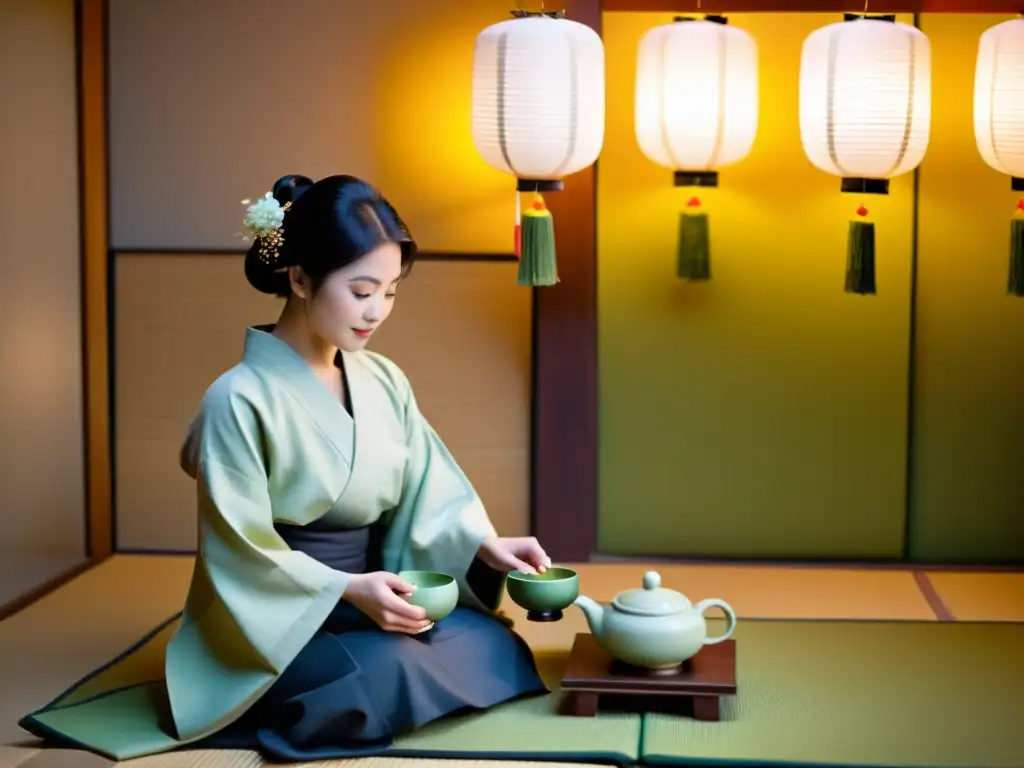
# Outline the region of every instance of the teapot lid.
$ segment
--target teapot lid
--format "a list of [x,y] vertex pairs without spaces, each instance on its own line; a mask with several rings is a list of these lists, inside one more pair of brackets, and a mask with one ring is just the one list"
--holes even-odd
[[616,610],[631,614],[650,616],[662,616],[678,613],[691,607],[691,602],[683,595],[676,591],[661,587],[661,579],[660,574],[654,571],[649,571],[643,575],[643,588],[625,591],[619,594],[613,599],[612,604]]

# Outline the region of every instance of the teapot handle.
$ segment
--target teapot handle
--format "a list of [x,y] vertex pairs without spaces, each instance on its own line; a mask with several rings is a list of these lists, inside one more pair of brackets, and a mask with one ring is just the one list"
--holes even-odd
[[727,603],[722,600],[716,599],[706,599],[701,601],[695,606],[695,610],[703,616],[706,611],[713,607],[718,607],[724,612],[727,622],[727,626],[725,632],[718,636],[706,639],[703,645],[712,645],[720,643],[730,638],[734,631],[737,621],[735,613],[731,607]]

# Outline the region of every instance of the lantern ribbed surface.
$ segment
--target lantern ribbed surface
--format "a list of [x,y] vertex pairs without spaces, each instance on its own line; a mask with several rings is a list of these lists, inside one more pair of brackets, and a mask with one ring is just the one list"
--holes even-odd
[[980,38],[976,66],[974,100],[974,128],[978,149],[984,161],[994,169],[1017,178],[1024,178],[1024,19],[1016,19],[1001,23],[985,31]]
[[744,30],[705,20],[688,20],[656,27],[643,34],[638,50],[635,95],[635,134],[642,153],[653,162],[674,170],[713,171],[744,159],[752,148],[758,126],[758,54],[755,39]]
[[876,19],[859,19],[831,24],[812,32],[803,44],[799,83],[799,123],[804,150],[811,163],[822,171],[845,178],[887,179],[912,171],[923,160],[929,143],[931,115],[931,47],[929,39],[918,29],[902,23]]
[[593,164],[602,150],[605,127],[605,58],[602,40],[590,27],[571,20],[538,16],[504,20],[485,29],[477,37],[473,60],[471,114],[472,136],[479,154],[491,166],[524,180],[557,180]]

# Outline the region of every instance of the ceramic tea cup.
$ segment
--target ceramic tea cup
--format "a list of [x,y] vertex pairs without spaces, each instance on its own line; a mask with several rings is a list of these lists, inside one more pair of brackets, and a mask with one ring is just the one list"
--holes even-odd
[[459,589],[454,577],[444,573],[429,571],[402,571],[397,575],[415,587],[413,594],[403,597],[408,603],[425,608],[427,619],[432,622],[437,622],[449,615],[453,611],[457,604],[459,596]]
[[563,616],[562,610],[573,604],[579,594],[579,578],[576,572],[568,568],[554,566],[539,574],[526,574],[519,572],[512,572],[507,575],[506,588],[511,600],[527,611],[527,619],[533,621],[559,621]]

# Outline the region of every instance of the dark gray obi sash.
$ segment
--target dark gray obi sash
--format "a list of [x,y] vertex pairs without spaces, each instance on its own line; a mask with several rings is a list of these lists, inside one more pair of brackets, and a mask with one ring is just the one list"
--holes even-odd
[[[305,526],[275,524],[275,529],[291,549],[302,552],[333,569],[354,574],[382,570],[382,544],[388,528],[380,523],[352,529],[338,529],[320,519]],[[467,583],[479,599],[486,605],[498,606],[504,586],[503,575],[493,570],[478,558],[474,558],[467,573]]]
[[364,573],[379,570],[381,566],[380,552],[385,530],[382,525],[376,524],[350,529],[340,529],[325,523],[322,519],[305,526],[275,524],[275,529],[291,549],[302,552],[333,569],[349,573]]

